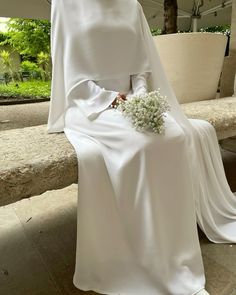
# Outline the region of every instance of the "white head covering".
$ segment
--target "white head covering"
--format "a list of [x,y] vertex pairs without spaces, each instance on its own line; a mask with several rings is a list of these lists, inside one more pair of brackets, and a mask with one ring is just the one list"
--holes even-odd
[[176,117],[182,120],[187,121],[179,107],[173,91],[168,82],[162,66],[148,25],[141,6],[137,0],[52,0],[51,21],[52,25],[51,34],[51,48],[53,68],[52,85],[50,108],[48,123],[48,132],[58,132],[63,131],[64,125],[64,115],[73,92],[79,84],[87,80],[98,80],[118,78],[124,76],[146,72],[151,72],[150,79],[150,91],[159,88],[163,94],[167,95],[169,99]]

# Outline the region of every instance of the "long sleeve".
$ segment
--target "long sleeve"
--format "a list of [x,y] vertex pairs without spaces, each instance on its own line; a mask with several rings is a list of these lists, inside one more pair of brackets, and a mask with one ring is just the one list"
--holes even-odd
[[91,119],[92,117],[97,115],[100,112],[107,108],[114,100],[117,96],[119,92],[107,90],[104,88],[102,88],[93,81],[89,80],[90,81],[85,81],[76,87],[76,91],[75,91],[73,96],[74,96],[73,102],[77,104],[87,117]]
[[136,95],[145,94],[148,92],[147,81],[147,80],[149,73],[147,72],[143,73],[141,73],[134,75],[131,76],[132,91],[132,95]]

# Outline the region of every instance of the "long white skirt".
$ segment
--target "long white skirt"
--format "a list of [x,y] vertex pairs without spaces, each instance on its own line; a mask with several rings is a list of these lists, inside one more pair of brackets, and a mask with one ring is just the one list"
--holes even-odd
[[92,290],[102,294],[127,295],[192,295],[204,288],[205,282],[204,272],[197,232],[196,218],[191,175],[187,154],[188,146],[185,134],[181,128],[169,114],[166,120],[166,135],[136,132],[120,112],[113,109],[106,109],[94,120],[90,122],[76,106],[68,109],[66,114],[64,131],[68,139],[75,148],[79,163],[79,180],[76,268],[73,281],[76,287],[82,290]]
[[193,166],[195,162],[198,165],[195,172],[195,188],[194,190],[196,209],[197,220],[199,225],[210,241],[217,243],[236,243],[236,196],[231,191],[226,178],[215,129],[210,123],[202,120],[190,120],[191,123],[194,129],[195,137],[195,153],[193,153]]

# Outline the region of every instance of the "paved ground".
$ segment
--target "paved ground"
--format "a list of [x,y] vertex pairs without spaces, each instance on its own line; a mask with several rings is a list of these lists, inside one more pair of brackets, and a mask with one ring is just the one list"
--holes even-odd
[[[48,192],[43,195],[20,201],[20,202],[0,208],[0,294],[5,295],[68,295],[85,294],[92,295],[97,293],[91,292],[84,292],[77,289],[73,286],[72,279],[74,271],[75,260],[77,204],[77,185],[75,184],[65,189]],[[204,261],[207,281],[207,288],[211,293],[211,295],[236,295],[236,245],[229,245],[213,244],[206,239],[203,234],[200,234],[201,247]]]
[[13,105],[5,105],[7,106],[0,105],[0,131],[5,130],[12,129],[21,128],[29,126],[33,126],[45,124],[47,123],[48,114],[49,106],[49,102],[42,102],[40,103],[23,104]]

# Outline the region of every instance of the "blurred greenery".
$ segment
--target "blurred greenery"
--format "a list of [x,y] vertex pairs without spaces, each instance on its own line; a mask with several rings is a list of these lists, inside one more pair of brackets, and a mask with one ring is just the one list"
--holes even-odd
[[45,81],[50,79],[51,77],[51,70],[50,59],[50,55],[49,53],[41,52],[37,55],[37,63],[39,67],[41,75],[42,80]]
[[[201,27],[200,32],[207,32],[218,33],[222,33],[228,35],[230,35],[230,25],[225,25],[223,26],[217,26],[202,28]],[[151,32],[153,36],[160,35],[162,34],[162,30],[159,28],[153,28],[152,27]],[[190,31],[179,31],[179,33],[188,32],[192,32]]]
[[152,31],[151,32],[152,36],[155,36],[163,34],[162,33],[162,29],[158,28],[154,28],[150,30]]
[[3,97],[22,97],[43,98],[49,98],[50,96],[51,81],[27,81],[25,82],[20,82],[14,83],[16,82],[11,82],[7,85],[3,84],[0,84],[0,96]]
[[27,60],[22,62],[21,61],[20,70],[20,71],[23,76],[24,72],[26,74],[28,74],[28,79],[42,79],[41,76],[41,70],[38,65],[34,62],[32,62]]
[[12,59],[9,51],[3,50],[1,50],[0,53],[0,58],[3,69],[5,73],[12,74]]
[[2,42],[6,42],[7,37],[6,33],[0,32],[0,44]]
[[46,20],[23,19],[19,18],[11,18],[9,22],[7,23],[8,27],[8,32],[4,33],[1,33],[0,41],[0,45],[6,45],[6,44],[10,45],[17,51],[26,58],[28,57],[37,58],[37,55],[41,52],[50,53],[50,22]]
[[39,71],[39,68],[37,64],[33,62],[26,60],[27,61],[23,61],[21,64],[21,70],[23,71],[32,72],[37,71],[35,72]]
[[202,28],[199,30],[202,32],[208,32],[223,33],[227,35],[230,35],[230,29],[231,29],[230,25],[226,25],[222,26],[217,26]]
[[[24,79],[39,79],[46,81],[51,79],[51,71],[50,48],[50,32],[51,26],[49,21],[45,20],[11,18],[7,23],[8,31],[0,34],[0,46],[8,45],[7,49],[0,52],[0,67],[2,67],[1,73],[6,77],[5,82],[7,83],[12,80],[18,81],[23,79],[22,74],[24,71]],[[10,57],[14,51],[19,53],[21,62],[20,68],[14,70],[15,60]],[[7,50],[9,56],[6,55]]]

